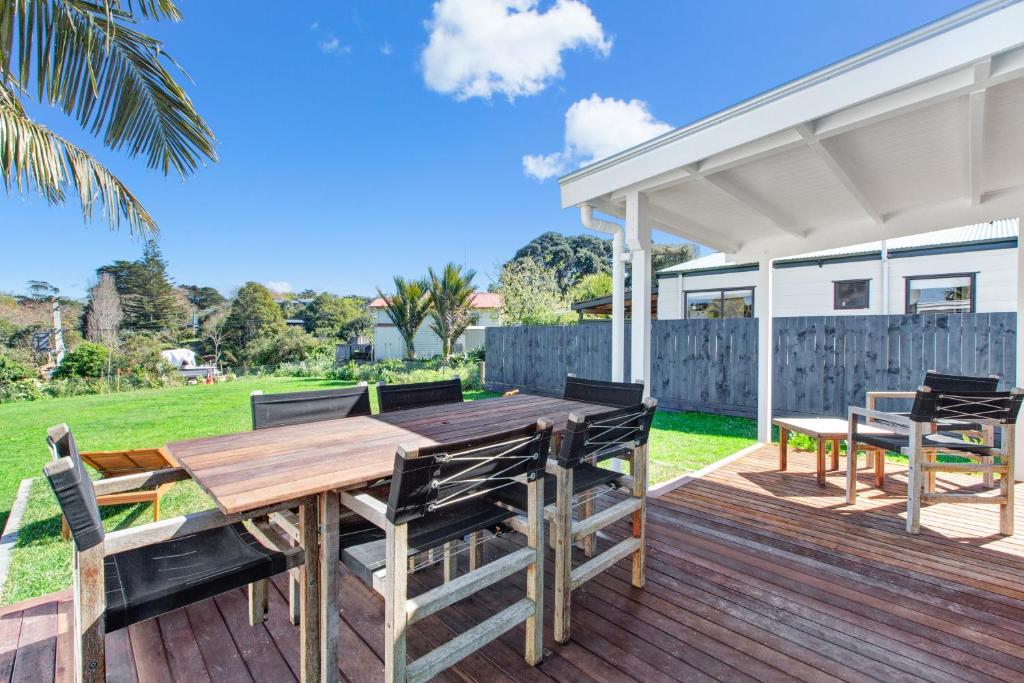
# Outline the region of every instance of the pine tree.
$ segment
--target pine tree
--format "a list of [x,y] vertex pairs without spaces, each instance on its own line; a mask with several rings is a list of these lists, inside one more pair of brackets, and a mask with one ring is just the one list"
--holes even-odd
[[167,275],[167,265],[155,240],[148,240],[141,259],[129,264],[122,261],[99,269],[99,273],[108,272],[114,276],[117,288],[122,298],[122,307],[124,314],[123,326],[134,331],[165,332],[176,332],[186,320],[188,314],[181,294]]

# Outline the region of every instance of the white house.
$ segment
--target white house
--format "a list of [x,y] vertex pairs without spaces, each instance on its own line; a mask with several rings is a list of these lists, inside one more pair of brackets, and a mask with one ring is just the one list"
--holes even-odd
[[[467,352],[484,346],[484,331],[486,327],[499,325],[499,313],[502,306],[502,299],[500,295],[492,292],[478,292],[473,295],[472,304],[476,320],[456,342],[456,351]],[[375,319],[374,359],[405,358],[405,343],[394,324],[388,316],[384,299],[378,297],[368,305]],[[414,340],[415,351],[418,358],[427,358],[441,354],[441,340],[430,328],[429,317],[419,329]]]
[[[898,314],[931,311],[1008,312],[1016,311],[1018,219],[1004,219],[989,222],[786,257],[774,262],[773,315],[777,317],[858,314]],[[719,252],[658,271],[657,310],[658,319],[713,317],[727,317],[753,317],[758,306],[758,263],[738,263]]]

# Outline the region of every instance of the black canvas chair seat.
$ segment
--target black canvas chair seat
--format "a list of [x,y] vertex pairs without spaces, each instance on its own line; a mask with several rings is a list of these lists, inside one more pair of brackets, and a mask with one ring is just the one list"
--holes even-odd
[[563,395],[563,399],[620,407],[639,406],[643,400],[644,385],[640,383],[625,383],[579,378],[568,374],[566,380]]
[[274,575],[287,569],[285,555],[266,548],[241,525],[237,523],[200,532],[192,535],[123,552],[105,558],[106,610],[106,631],[111,632],[182,607]]
[[[963,435],[956,433],[940,433],[926,435],[923,439],[923,447],[928,448],[934,448],[945,451],[953,451],[982,456],[991,455],[992,445],[973,443],[964,440]],[[901,453],[902,449],[909,448],[909,439],[908,435],[898,433],[880,434],[858,433],[856,439],[857,443],[872,446],[896,453]]]
[[377,388],[379,409],[382,414],[393,411],[452,403],[460,403],[464,401],[460,377],[449,380],[391,385],[379,383]]
[[[516,514],[512,511],[485,501],[470,500],[447,509],[439,510],[427,516],[409,521],[408,557],[441,546],[446,542],[464,538],[472,532],[486,530],[498,530],[505,521]],[[347,536],[340,537],[341,551],[341,561],[351,570],[372,586],[372,574],[385,566],[385,548],[384,531],[366,522],[360,529],[352,528]],[[525,486],[511,486],[505,488],[514,489],[521,488],[525,490]]]
[[[594,466],[586,463],[582,463],[573,469],[573,494],[575,495],[601,486],[617,484],[622,474],[611,470]],[[508,487],[495,493],[495,497],[501,502],[518,510],[525,510],[527,503],[527,493],[524,487]],[[544,498],[545,506],[555,504],[557,485],[555,475],[545,475],[544,486]]]

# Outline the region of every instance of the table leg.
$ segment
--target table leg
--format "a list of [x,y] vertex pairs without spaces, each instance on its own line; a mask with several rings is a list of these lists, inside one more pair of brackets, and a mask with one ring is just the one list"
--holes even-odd
[[833,439],[831,442],[831,450],[832,448],[831,458],[830,471],[835,471],[839,469],[839,463],[840,441],[839,439]]
[[820,437],[817,439],[816,458],[816,472],[817,484],[820,486],[825,486],[825,455],[826,439]]
[[320,613],[319,608],[320,598],[319,551],[319,520],[318,505],[314,503],[300,507],[299,518],[300,543],[304,551],[304,562],[300,569],[300,591],[301,605],[300,628],[300,680],[304,683],[312,683],[320,680]]
[[338,656],[338,644],[340,629],[337,601],[338,586],[339,541],[339,494],[333,490],[318,495],[318,502],[320,525],[320,546],[318,571],[320,583],[319,623],[320,629],[320,682],[325,683],[336,683],[339,679]]
[[784,427],[780,425],[779,428],[780,439],[779,452],[779,467],[780,471],[785,471],[787,467],[788,434],[788,430]]
[[875,450],[877,451],[868,451],[874,456],[875,474],[875,481],[876,487],[880,489],[884,488],[884,483],[885,453],[882,451]]

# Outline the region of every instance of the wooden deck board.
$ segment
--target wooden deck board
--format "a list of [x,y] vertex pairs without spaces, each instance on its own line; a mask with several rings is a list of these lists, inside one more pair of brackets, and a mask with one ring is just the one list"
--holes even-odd
[[[814,454],[791,450],[788,472],[777,472],[777,450],[765,446],[649,504],[647,588],[633,589],[625,563],[594,579],[573,594],[573,640],[565,646],[553,643],[550,628],[552,562],[548,558],[544,663],[534,669],[524,666],[522,626],[516,628],[438,678],[447,681],[825,681],[1011,681],[1024,679],[1024,536],[1000,538],[995,507],[935,505],[923,509],[921,536],[904,534],[906,471],[890,464],[884,492],[872,488],[868,470],[860,470],[858,505],[844,504],[841,471],[828,474],[824,490],[814,483]],[[294,681],[298,664],[298,631],[287,621],[285,577],[276,578],[271,596],[268,621],[251,629],[246,622],[244,591],[224,595],[108,636],[108,666],[111,680]],[[0,609],[0,681],[66,679],[71,671],[70,594],[65,592]],[[344,571],[339,586],[342,675],[351,683],[382,680],[383,608],[381,599]],[[466,629],[521,595],[523,577],[513,577],[493,590],[464,600],[412,627],[409,652],[414,656]],[[436,567],[412,575],[411,587],[425,590],[441,581]],[[514,536],[485,543],[485,556],[494,557],[519,543]],[[620,523],[601,532],[601,546],[624,538],[629,530]],[[942,490],[972,483],[973,479],[948,474],[938,476]]]

